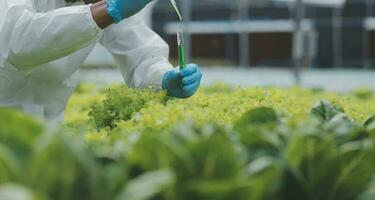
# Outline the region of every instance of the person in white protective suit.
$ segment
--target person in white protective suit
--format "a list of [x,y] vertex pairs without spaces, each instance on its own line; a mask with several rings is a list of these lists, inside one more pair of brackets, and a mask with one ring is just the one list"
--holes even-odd
[[199,87],[202,75],[197,64],[190,64],[181,71],[176,71],[168,61],[169,47],[158,35],[145,25],[137,13],[153,0],[85,0],[86,5],[82,5],[66,7],[66,2],[74,2],[78,0],[0,0],[0,107],[11,107],[20,109],[25,112],[49,121],[61,117],[68,100],[76,86],[76,73],[97,42],[103,45],[113,56],[128,86],[136,88],[152,87],[156,90],[165,89],[170,96],[181,98],[191,97]]

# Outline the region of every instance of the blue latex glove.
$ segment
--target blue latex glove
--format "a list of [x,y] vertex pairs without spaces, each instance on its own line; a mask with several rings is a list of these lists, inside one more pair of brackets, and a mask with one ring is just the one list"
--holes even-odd
[[167,90],[168,96],[180,98],[187,98],[193,96],[199,87],[201,82],[202,74],[200,71],[199,66],[195,64],[188,64],[184,69],[179,72],[174,71],[176,70],[169,71],[164,75],[162,83],[163,87],[163,89]]
[[112,17],[115,23],[117,23],[123,20],[132,16],[137,13],[141,10],[149,3],[154,0],[106,0],[106,5],[108,14]]

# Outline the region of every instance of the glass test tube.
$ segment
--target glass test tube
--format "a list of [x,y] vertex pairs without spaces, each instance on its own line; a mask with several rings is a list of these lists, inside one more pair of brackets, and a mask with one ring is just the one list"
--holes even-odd
[[184,41],[183,32],[184,31],[180,30],[177,33],[177,38],[178,52],[178,56],[180,68],[181,71],[185,66],[185,45]]

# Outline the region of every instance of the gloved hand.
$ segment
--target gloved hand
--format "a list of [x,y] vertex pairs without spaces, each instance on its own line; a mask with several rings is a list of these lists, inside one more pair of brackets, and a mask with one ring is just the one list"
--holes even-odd
[[183,98],[187,98],[193,96],[199,87],[201,82],[202,74],[200,71],[199,66],[195,64],[188,64],[184,69],[179,72],[177,72],[174,70],[169,71],[164,75],[162,83],[163,89],[167,90],[168,95],[172,97]]
[[109,15],[113,18],[114,22],[117,23],[127,18],[132,16],[137,13],[141,10],[149,3],[154,0],[106,0],[107,11]]

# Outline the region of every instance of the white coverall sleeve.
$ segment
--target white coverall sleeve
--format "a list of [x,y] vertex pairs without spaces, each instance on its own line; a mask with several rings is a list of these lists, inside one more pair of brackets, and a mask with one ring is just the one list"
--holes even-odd
[[[66,56],[96,41],[100,38],[102,31],[96,24],[92,17],[91,10],[89,5],[81,6],[68,7],[57,9],[44,13],[37,13],[33,8],[29,0],[19,1],[20,2],[29,2],[25,3],[12,4],[8,1],[7,6],[3,6],[0,9],[3,18],[0,24],[0,53],[13,65],[20,71],[29,70],[39,65],[47,63]],[[1,5],[6,4],[6,0],[1,0]]]
[[120,23],[109,27],[105,30],[100,42],[113,56],[116,62],[119,66],[126,83],[128,86],[136,88],[144,88],[151,87],[155,90],[162,90],[162,79],[165,73],[170,70],[173,70],[173,67],[168,60],[169,56],[169,47],[164,40],[144,23],[142,16],[138,14],[134,17],[127,19]]

